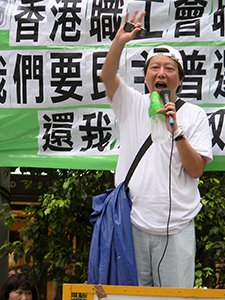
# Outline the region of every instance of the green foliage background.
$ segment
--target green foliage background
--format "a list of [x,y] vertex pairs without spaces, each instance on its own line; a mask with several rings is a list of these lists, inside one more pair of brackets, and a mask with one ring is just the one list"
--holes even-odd
[[224,262],[225,254],[225,172],[205,172],[201,178],[200,177],[199,187],[202,197],[201,201],[203,206],[200,212],[196,217],[195,221],[196,225],[197,252],[196,255],[196,286],[205,286],[209,288],[225,288],[225,266]]
[[[25,255],[27,263],[33,265],[33,275],[37,281],[40,293],[43,299],[46,299],[46,282],[54,280],[59,287],[64,283],[84,283],[87,279],[87,272],[89,248],[92,232],[92,228],[89,222],[89,216],[92,211],[92,197],[113,186],[113,182],[114,174],[109,171],[67,170],[57,170],[29,169],[29,171],[37,176],[36,184],[32,183],[28,180],[24,182],[27,189],[38,189],[40,194],[38,206],[27,206],[24,211],[23,215],[12,214],[10,206],[6,205],[0,213],[0,219],[4,219],[5,225],[10,229],[14,221],[21,221],[27,224],[20,231],[21,239],[14,242],[6,242],[0,248],[0,256],[7,255],[14,252],[14,259],[16,262]],[[41,184],[38,179],[43,171],[47,172],[46,180],[46,184]],[[28,240],[32,240],[32,244],[26,248],[25,245]],[[20,169],[23,171],[27,171],[27,169]],[[74,246],[76,243],[76,250]]]
[[[56,170],[52,169],[44,170],[47,174],[46,179],[46,184],[40,184],[38,179],[44,169],[29,169],[29,171],[37,176],[37,184],[32,183],[28,180],[24,182],[27,189],[33,188],[39,191],[39,205],[26,207],[23,217],[12,213],[10,206],[6,205],[0,213],[0,219],[4,220],[6,226],[10,228],[16,220],[27,223],[20,232],[21,239],[12,243],[6,241],[0,248],[0,257],[14,252],[15,261],[25,255],[27,263],[33,264],[33,274],[37,281],[41,295],[45,300],[46,294],[46,282],[54,280],[59,287],[64,283],[84,283],[87,279],[87,272],[89,248],[93,229],[89,222],[89,216],[92,211],[92,197],[114,186],[114,175],[111,171],[65,170]],[[225,246],[225,228],[224,224],[225,216],[225,192],[225,177],[223,172],[205,172],[200,179],[199,187],[202,197],[203,206],[195,221],[196,225],[197,250],[196,257],[196,286],[201,287],[205,286],[209,288],[225,288],[224,260]],[[28,240],[32,240],[32,244],[26,248],[25,245]],[[73,247],[76,242],[76,249]]]

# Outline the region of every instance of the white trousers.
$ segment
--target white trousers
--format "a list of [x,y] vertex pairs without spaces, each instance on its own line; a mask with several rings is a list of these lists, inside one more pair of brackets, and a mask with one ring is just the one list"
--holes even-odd
[[133,225],[132,226],[135,253],[139,284],[141,286],[152,286],[159,287],[161,282],[162,287],[193,288],[194,284],[195,270],[195,255],[196,249],[194,220],[192,220],[180,233],[169,236],[168,246],[164,257],[160,265],[159,272],[158,271],[158,266],[166,244],[167,237],[164,235],[154,235],[143,232]]

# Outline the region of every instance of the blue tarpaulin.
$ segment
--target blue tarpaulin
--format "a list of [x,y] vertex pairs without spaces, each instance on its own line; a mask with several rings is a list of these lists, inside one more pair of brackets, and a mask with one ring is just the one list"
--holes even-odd
[[131,201],[130,197],[126,194],[124,182],[122,182],[116,189],[106,190],[100,195],[93,198],[92,207],[94,211],[90,217],[90,221],[94,226],[89,257],[88,280],[88,284],[116,285],[138,286],[137,272],[134,252],[132,231],[130,219]]

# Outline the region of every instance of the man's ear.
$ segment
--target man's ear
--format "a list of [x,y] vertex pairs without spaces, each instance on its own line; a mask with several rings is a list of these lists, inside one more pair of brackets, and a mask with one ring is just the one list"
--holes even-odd
[[179,94],[181,92],[183,83],[183,77],[180,81],[176,91],[176,94]]
[[179,85],[177,86],[181,87],[183,82],[184,77],[179,81]]

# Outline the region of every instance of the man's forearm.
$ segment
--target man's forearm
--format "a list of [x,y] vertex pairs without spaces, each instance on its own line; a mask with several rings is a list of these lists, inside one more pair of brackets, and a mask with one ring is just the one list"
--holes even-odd
[[181,161],[185,169],[190,176],[194,178],[199,178],[202,174],[204,170],[206,163],[206,158],[202,156],[193,149],[186,139],[182,139],[182,140],[176,142],[176,146],[177,146]]

